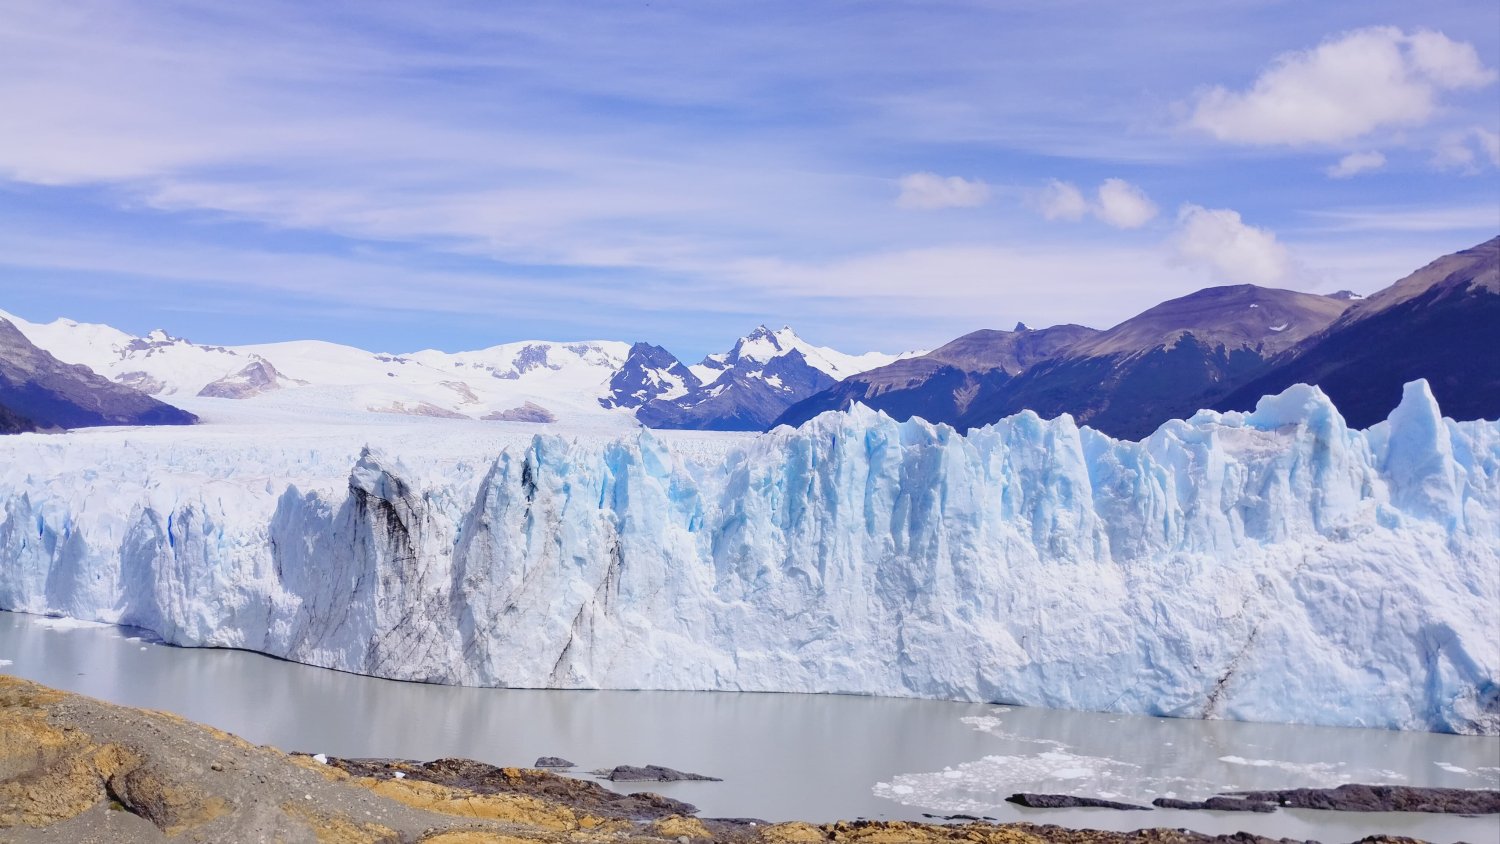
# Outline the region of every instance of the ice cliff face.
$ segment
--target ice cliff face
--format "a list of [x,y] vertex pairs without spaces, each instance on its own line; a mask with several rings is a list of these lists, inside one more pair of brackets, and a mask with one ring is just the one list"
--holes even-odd
[[647,431],[615,442],[535,436],[471,459],[436,461],[398,451],[239,444],[226,434],[186,442],[147,432],[7,438],[0,453],[0,607],[140,625],[177,644],[245,647],[313,664],[394,678],[481,685],[846,692],[964,699],[1127,712],[1471,732],[1500,732],[1500,645],[1492,625],[1500,597],[1500,423],[1446,421],[1420,381],[1386,423],[1352,432],[1320,391],[1296,386],[1246,414],[1205,412],[1134,443],[1025,413],[964,435],[916,420],[904,424],[856,406],[714,452]]

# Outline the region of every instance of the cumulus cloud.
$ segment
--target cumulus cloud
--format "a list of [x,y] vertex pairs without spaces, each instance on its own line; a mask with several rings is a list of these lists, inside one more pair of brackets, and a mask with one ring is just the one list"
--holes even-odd
[[901,191],[897,201],[900,207],[922,210],[931,210],[960,207],[973,207],[985,203],[989,198],[990,190],[987,184],[979,180],[970,180],[955,176],[944,177],[932,172],[918,172],[902,177],[899,182]]
[[1097,192],[1097,199],[1092,211],[1099,219],[1116,228],[1133,229],[1143,226],[1158,214],[1157,207],[1139,187],[1118,178],[1110,178],[1101,184]]
[[1496,72],[1484,66],[1472,44],[1452,40],[1440,32],[1418,31],[1409,35],[1396,27],[1373,27],[1345,33],[1308,50],[1286,53],[1276,58],[1247,91],[1236,92],[1217,85],[1198,95],[1189,123],[1223,141],[1251,144],[1335,144],[1353,140],[1383,126],[1423,125],[1434,115],[1439,95],[1444,91],[1482,87],[1496,81]]
[[1209,270],[1220,281],[1266,285],[1283,281],[1290,276],[1293,265],[1289,252],[1270,231],[1244,223],[1239,213],[1229,209],[1210,209],[1187,203],[1179,212],[1177,233],[1174,240],[1175,255],[1180,262]]
[[1075,184],[1053,179],[1035,197],[1035,204],[1045,219],[1077,222],[1090,214],[1115,228],[1129,229],[1139,228],[1157,216],[1158,208],[1142,189],[1122,179],[1112,178],[1106,180],[1097,188],[1095,201],[1090,202]]
[[1054,179],[1041,191],[1037,198],[1037,205],[1045,219],[1075,221],[1081,220],[1088,212],[1089,205],[1079,188],[1074,184]]
[[1386,163],[1386,157],[1380,151],[1353,152],[1343,157],[1340,161],[1326,169],[1325,173],[1330,177],[1339,179],[1348,178],[1360,173],[1383,168]]

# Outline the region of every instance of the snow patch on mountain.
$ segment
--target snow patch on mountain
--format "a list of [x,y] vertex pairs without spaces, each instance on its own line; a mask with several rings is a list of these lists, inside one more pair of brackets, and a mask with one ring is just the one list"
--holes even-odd
[[704,387],[714,384],[720,375],[742,363],[764,365],[795,350],[799,352],[810,367],[825,374],[835,381],[902,359],[926,354],[925,350],[891,354],[871,352],[860,355],[847,354],[828,347],[814,345],[802,338],[788,325],[774,331],[762,324],[749,334],[739,339],[729,352],[709,355],[701,363],[689,367]]

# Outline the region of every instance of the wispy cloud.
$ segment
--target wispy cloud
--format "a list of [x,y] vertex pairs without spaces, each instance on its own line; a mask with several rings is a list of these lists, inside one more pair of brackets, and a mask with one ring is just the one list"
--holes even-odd
[[990,189],[983,181],[966,179],[958,176],[945,177],[929,172],[918,172],[903,177],[899,180],[900,192],[897,202],[900,207],[923,210],[934,210],[948,208],[972,207],[984,204],[989,199]]
[[[1199,83],[1248,78],[1276,51],[1348,30],[1350,17],[1409,20],[1395,0],[1374,0],[1357,14],[1314,4],[1293,17],[1249,3],[1209,12],[1181,6],[1100,7],[1090,28],[1055,4],[869,2],[848,9],[778,0],[754,5],[576,3],[500,9],[481,3],[382,4],[277,0],[246,4],[12,0],[0,22],[0,297],[31,296],[37,272],[64,278],[52,298],[87,305],[116,278],[123,289],[188,291],[204,309],[253,296],[342,313],[431,313],[433,325],[466,314],[511,337],[544,323],[576,338],[600,326],[652,340],[674,332],[710,347],[751,318],[826,325],[832,342],[871,346],[911,313],[917,345],[1006,319],[1107,322],[1132,307],[1208,283],[1203,266],[1169,265],[1157,209],[1193,201],[1255,210],[1257,223],[1282,231],[1317,200],[1305,187],[1264,191],[1266,182],[1310,166],[1295,150],[1226,147],[1204,132],[1184,132],[1172,109]],[[1431,151],[1442,131],[1459,131],[1476,167],[1489,160],[1491,114],[1456,96],[1477,80],[1462,45],[1405,30],[1396,43],[1404,80],[1428,87],[1440,114],[1404,148]],[[1415,185],[1434,207],[1480,200],[1492,168],[1477,179],[1426,172],[1441,183]],[[1388,177],[1340,182],[1341,203],[1379,203],[1406,189],[1393,168]],[[1471,14],[1436,8],[1432,28],[1458,34]],[[1071,292],[1067,306],[1021,290],[1021,280]],[[1037,217],[1098,220],[1085,239]],[[1496,63],[1495,45],[1474,35],[1481,77]],[[145,294],[119,298],[119,309],[153,307]],[[1038,194],[1031,188],[1049,173],[1069,174]]]
[[1387,162],[1385,155],[1378,151],[1352,152],[1324,171],[1330,178],[1341,179],[1349,178],[1363,172],[1378,170],[1384,167]]
[[1315,221],[1313,231],[1343,233],[1354,232],[1417,233],[1443,232],[1470,233],[1500,230],[1500,206],[1476,204],[1472,205],[1448,207],[1415,206],[1401,207],[1339,208],[1306,211],[1305,215]]

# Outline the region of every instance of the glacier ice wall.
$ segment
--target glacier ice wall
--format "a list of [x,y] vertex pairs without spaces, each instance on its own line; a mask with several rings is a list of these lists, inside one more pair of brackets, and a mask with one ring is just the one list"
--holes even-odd
[[229,434],[130,432],[11,437],[0,448],[0,607],[142,626],[174,644],[249,648],[311,664],[397,679],[493,686],[848,692],[1200,717],[1499,733],[1500,423],[1443,420],[1425,382],[1412,383],[1389,420],[1366,431],[1350,431],[1321,391],[1296,386],[1246,414],[1204,412],[1131,443],[1027,412],[965,435],[917,420],[902,423],[857,406],[705,456],[656,431],[614,440],[533,436],[465,462],[428,460],[395,445],[354,452],[248,444]]

